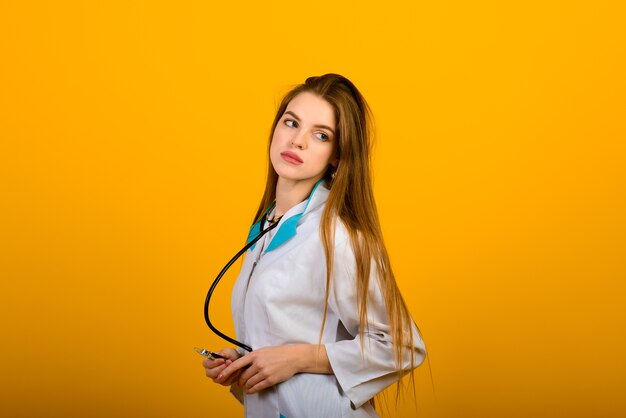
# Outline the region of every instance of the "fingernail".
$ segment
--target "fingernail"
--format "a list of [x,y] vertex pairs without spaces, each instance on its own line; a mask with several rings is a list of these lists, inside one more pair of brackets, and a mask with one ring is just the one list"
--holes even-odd
[[223,378],[223,374],[219,374],[217,377],[217,379],[222,379]]

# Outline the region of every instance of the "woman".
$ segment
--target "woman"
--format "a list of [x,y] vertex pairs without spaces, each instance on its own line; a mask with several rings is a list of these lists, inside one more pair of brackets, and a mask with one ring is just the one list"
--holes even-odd
[[227,348],[219,352],[225,359],[205,360],[206,375],[218,384],[231,386],[231,392],[245,403],[245,417],[376,417],[372,398],[418,365],[425,359],[425,348],[397,287],[383,241],[372,191],[369,162],[370,142],[369,109],[361,94],[349,80],[335,73],[309,78],[286,95],[279,107],[270,134],[268,176],[264,195],[258,208],[248,241],[271,224],[278,222],[277,226],[249,249],[233,291],[232,307],[237,339],[254,348],[252,352]]

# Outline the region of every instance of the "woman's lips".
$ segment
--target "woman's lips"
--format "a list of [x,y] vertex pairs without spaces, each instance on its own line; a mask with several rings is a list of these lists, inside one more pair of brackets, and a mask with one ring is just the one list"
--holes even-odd
[[283,159],[288,162],[298,165],[303,163],[303,161],[296,154],[292,152],[286,151],[287,152],[283,152],[280,154]]

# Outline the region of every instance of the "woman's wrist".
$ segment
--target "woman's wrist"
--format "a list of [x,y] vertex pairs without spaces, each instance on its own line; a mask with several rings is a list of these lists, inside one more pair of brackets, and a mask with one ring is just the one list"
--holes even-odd
[[321,344],[303,344],[301,345],[297,345],[296,353],[299,364],[298,370],[303,373],[333,374],[327,355],[325,345]]

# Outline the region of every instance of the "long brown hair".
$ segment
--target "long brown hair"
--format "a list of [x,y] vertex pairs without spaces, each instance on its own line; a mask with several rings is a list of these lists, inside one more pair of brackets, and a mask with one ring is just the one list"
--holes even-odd
[[[326,259],[326,297],[320,339],[322,334],[328,309],[328,299],[334,259],[334,238],[337,215],[344,224],[349,234],[356,260],[357,299],[359,304],[360,336],[362,341],[367,324],[367,297],[370,284],[370,274],[371,260],[375,262],[376,273],[385,303],[391,331],[394,356],[399,377],[404,376],[403,364],[406,359],[406,347],[413,347],[413,329],[411,316],[397,286],[383,238],[373,194],[370,167],[370,159],[372,136],[371,110],[361,94],[350,80],[337,74],[327,74],[319,77],[310,77],[287,93],[281,101],[272,125],[268,155],[275,128],[291,100],[301,93],[310,92],[327,101],[334,109],[337,122],[336,152],[339,162],[333,179],[330,170],[325,174],[326,183],[330,185],[330,191],[321,220],[320,233]],[[268,172],[265,191],[255,216],[255,222],[259,221],[267,209],[275,200],[278,175],[268,160]],[[416,367],[412,351],[410,356],[411,374],[410,383],[415,390],[412,370]],[[399,390],[402,379],[398,379]]]

